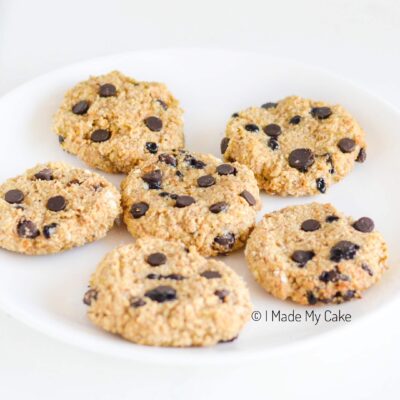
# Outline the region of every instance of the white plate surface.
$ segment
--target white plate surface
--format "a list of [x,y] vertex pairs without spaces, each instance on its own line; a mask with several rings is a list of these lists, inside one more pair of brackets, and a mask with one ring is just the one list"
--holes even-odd
[[[395,242],[398,237],[400,193],[399,179],[400,113],[382,100],[344,80],[322,70],[261,54],[205,50],[180,49],[131,53],[107,57],[73,65],[38,78],[22,86],[0,99],[1,142],[0,151],[0,181],[16,175],[39,162],[62,160],[83,168],[81,161],[61,150],[56,137],[51,131],[51,119],[67,89],[90,75],[96,75],[117,69],[140,80],[152,80],[165,82],[180,100],[185,111],[185,126],[188,149],[209,152],[219,156],[219,145],[228,117],[234,112],[251,105],[258,105],[294,94],[344,105],[358,120],[367,132],[368,158],[365,164],[356,166],[355,170],[341,182],[331,187],[327,194],[309,198],[281,198],[262,195],[264,207],[259,215],[288,205],[306,203],[311,201],[330,202],[353,217],[370,216],[387,239],[391,253],[390,262],[392,267],[379,284],[367,291],[363,299],[338,306],[317,307],[318,312],[327,308],[352,314],[353,323],[345,325],[347,330],[363,317],[371,314],[395,299],[400,280],[400,272],[397,267],[400,257],[400,246]],[[194,364],[214,362],[231,362],[266,356],[270,351],[282,351],[334,335],[342,324],[332,323],[271,323],[250,321],[236,342],[203,349],[176,349],[154,348],[135,345],[99,330],[87,320],[82,299],[90,276],[103,256],[117,245],[133,241],[123,226],[112,230],[104,240],[56,255],[29,257],[0,250],[0,304],[8,313],[38,330],[64,341],[93,351],[131,359],[167,364],[181,363]],[[289,312],[294,309],[304,315],[305,307],[276,300],[259,288],[247,270],[242,251],[222,259],[246,279],[249,285],[255,310]],[[117,175],[105,175],[117,185],[122,178]]]

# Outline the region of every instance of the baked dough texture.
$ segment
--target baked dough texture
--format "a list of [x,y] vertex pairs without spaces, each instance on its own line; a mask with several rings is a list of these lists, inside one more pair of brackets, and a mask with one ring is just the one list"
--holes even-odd
[[11,251],[34,255],[56,253],[94,241],[105,236],[112,227],[116,218],[121,214],[120,195],[116,188],[104,178],[96,173],[83,169],[76,168],[61,162],[48,162],[27,170],[24,174],[8,180],[0,186],[0,246]]
[[107,172],[122,172],[127,173],[142,160],[149,155],[177,148],[183,148],[184,142],[182,110],[177,101],[164,84],[155,82],[140,82],[117,71],[105,75],[94,76],[78,84],[67,92],[61,105],[54,118],[54,131],[59,137],[60,144],[63,149],[78,156],[89,165]]
[[247,167],[237,163],[225,163],[211,155],[180,150],[161,154],[141,163],[139,167],[133,169],[121,185],[124,219],[129,231],[134,237],[153,236],[172,241],[178,240],[189,246],[194,245],[203,256],[211,256],[228,253],[242,247],[255,223],[256,213],[261,207],[257,183],[252,172]]
[[180,243],[147,237],[138,240],[134,243],[122,246],[110,252],[99,265],[90,282],[90,287],[84,297],[84,303],[89,306],[87,315],[91,321],[103,329],[136,343],[145,345],[181,347],[194,346],[206,346],[235,339],[249,318],[252,309],[248,290],[243,280],[231,269],[222,262],[200,256],[194,247],[187,249]]
[[330,105],[323,102],[306,99],[296,96],[290,96],[276,103],[268,103],[260,107],[252,107],[234,114],[229,120],[226,129],[226,136],[221,143],[221,150],[226,161],[235,160],[247,166],[254,172],[260,188],[270,194],[284,196],[301,196],[325,193],[329,186],[345,177],[353,168],[355,161],[364,162],[366,158],[366,147],[364,131],[351,115],[341,105]]
[[365,216],[357,220],[346,216],[329,204],[312,203],[307,205],[293,206],[268,214],[257,224],[246,245],[245,254],[248,265],[258,283],[268,292],[281,300],[290,299],[300,304],[339,303],[360,297],[362,292],[377,282],[387,268],[388,249],[382,235],[374,229],[374,222]]

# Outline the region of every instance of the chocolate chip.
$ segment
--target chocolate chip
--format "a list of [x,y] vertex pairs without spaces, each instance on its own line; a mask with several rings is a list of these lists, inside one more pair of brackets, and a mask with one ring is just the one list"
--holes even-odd
[[309,260],[310,261],[315,255],[316,254],[312,251],[309,251],[297,250],[291,255],[291,259],[300,265],[297,265],[301,268],[303,268]]
[[161,170],[154,170],[154,171],[147,173],[142,176],[142,180],[148,184],[149,189],[161,189],[162,185],[162,175]]
[[185,195],[180,195],[182,196],[178,196],[176,200],[175,206],[179,208],[183,208],[191,205],[195,203],[195,199],[193,197]]
[[57,196],[56,196],[49,198],[46,205],[47,209],[54,212],[58,212],[64,210],[66,206],[66,201],[64,197],[59,195]]
[[326,271],[322,272],[320,276],[319,275],[319,280],[320,280],[325,283],[327,283],[331,281],[338,281],[335,278],[337,274],[335,270],[330,270],[332,271]]
[[170,198],[174,200],[176,200],[178,197],[178,195],[176,194],[170,194]]
[[326,160],[327,163],[331,165],[330,166],[329,172],[330,174],[334,174],[335,170],[333,160],[331,154],[327,153],[326,156],[327,157]]
[[230,343],[234,341],[239,337],[237,336],[234,337],[226,340],[219,340],[218,343],[221,344],[226,343]]
[[325,221],[328,223],[331,223],[336,221],[339,220],[339,217],[335,215],[329,215],[331,216],[327,216]]
[[356,159],[356,162],[362,163],[365,162],[366,158],[367,158],[367,154],[365,148],[361,148]]
[[64,142],[65,138],[63,136],[59,135],[58,138],[59,143],[62,144]]
[[221,154],[224,154],[226,151],[228,147],[230,140],[229,138],[225,137],[221,140],[220,148]]
[[50,181],[54,179],[52,172],[52,170],[48,168],[45,168],[34,175],[34,176],[37,180],[41,180]]
[[174,273],[172,273],[167,275],[155,274],[148,274],[146,277],[146,278],[155,280],[155,279],[159,280],[163,279],[167,279],[180,281],[186,279],[183,275]]
[[197,179],[197,183],[199,187],[205,188],[213,186],[216,182],[214,177],[211,175],[206,175],[202,176]]
[[5,201],[11,204],[17,204],[21,203],[24,199],[24,195],[23,192],[17,189],[13,189],[6,192],[4,197]]
[[95,301],[96,301],[98,297],[98,293],[97,290],[93,289],[89,289],[85,294],[83,298],[83,302],[84,304],[90,306],[94,300]]
[[161,279],[161,275],[152,273],[151,273],[147,275],[146,278],[152,280],[157,280]]
[[216,169],[217,173],[222,176],[223,175],[237,174],[235,173],[237,172],[236,170],[232,165],[228,164],[220,164]]
[[308,291],[307,294],[307,300],[309,304],[310,305],[314,305],[316,304],[318,300],[317,297],[312,293],[314,292]]
[[270,138],[268,141],[268,147],[272,149],[274,151],[279,149],[279,147],[280,147],[278,142],[277,139],[274,138]]
[[107,83],[102,85],[101,85],[99,89],[99,93],[100,97],[109,97],[116,96],[116,88],[113,84]]
[[158,158],[160,162],[163,162],[168,165],[175,167],[177,166],[177,160],[174,156],[169,154],[163,153],[164,154],[160,154]]
[[208,270],[203,272],[199,275],[207,279],[212,279],[221,278],[222,276],[218,271]]
[[308,219],[303,222],[300,229],[306,232],[312,232],[317,230],[321,228],[321,224],[317,220],[313,219]]
[[[92,185],[92,189],[93,188],[95,192],[99,192],[103,190],[102,189],[104,188],[104,185],[101,183],[97,184]],[[76,184],[80,184],[79,182]]]
[[257,202],[255,198],[249,191],[245,190],[238,195],[244,198],[250,206],[254,206],[256,203]]
[[157,143],[153,142],[146,142],[145,146],[148,151],[152,154],[156,154],[158,151],[158,147]]
[[245,130],[249,131],[250,132],[255,132],[259,131],[259,127],[257,125],[253,124],[246,124],[245,126]]
[[33,239],[39,236],[40,232],[37,228],[37,227],[32,221],[28,220],[23,220],[18,223],[17,228],[17,232],[20,237],[28,238]]
[[198,160],[191,155],[189,154],[187,154],[184,159],[185,162],[191,167],[197,169],[203,169],[206,165],[207,164],[200,160]]
[[361,266],[362,269],[367,272],[369,276],[373,276],[374,275],[372,270],[367,264],[363,263]]
[[161,197],[166,197],[170,196],[170,193],[168,192],[160,192],[159,195]]
[[311,109],[311,115],[315,118],[321,120],[326,119],[331,116],[332,112],[332,110],[328,107],[315,107]]
[[221,246],[225,248],[230,249],[234,246],[235,240],[235,236],[233,233],[229,232],[222,235],[217,236],[214,238],[214,242]]
[[316,186],[318,190],[322,193],[325,193],[326,191],[326,184],[324,179],[322,178],[317,178],[316,181]]
[[223,290],[217,290],[213,293],[223,302],[225,302],[225,300],[230,293],[230,291],[225,289],[221,289]]
[[354,151],[355,147],[355,142],[353,139],[347,138],[343,138],[338,142],[338,146],[340,150],[344,153],[350,153]]
[[335,269],[328,271],[327,271],[322,272],[318,279],[325,283],[332,282],[337,282],[340,280],[345,281],[349,281],[350,279],[348,275],[342,274],[340,272],[337,267]]
[[340,241],[335,245],[331,248],[330,255],[330,260],[333,261],[338,262],[342,260],[342,259],[347,260],[354,259],[355,256],[357,251],[360,247],[356,244],[353,243],[349,241]]
[[296,115],[292,117],[289,122],[290,124],[295,125],[299,124],[301,120],[301,116],[300,115]]
[[288,161],[289,161],[289,165],[293,168],[295,168],[299,171],[301,172],[305,172],[307,171],[309,167],[313,165],[315,160],[313,154],[311,150],[306,148],[300,148],[294,150],[290,153]]
[[261,108],[268,109],[272,108],[276,108],[278,104],[273,102],[268,102],[263,104],[262,103]]
[[352,299],[356,295],[356,291],[354,290],[347,290],[343,295],[342,293],[342,297],[344,301],[348,301]]
[[185,277],[179,274],[173,273],[171,274],[170,274],[160,277],[163,279],[168,279],[180,281],[185,279]]
[[140,218],[145,215],[149,208],[149,206],[147,203],[143,202],[140,202],[132,204],[130,211],[131,214],[134,219],[136,219]]
[[182,180],[184,176],[182,172],[178,170],[175,172],[175,175],[181,180]]
[[217,214],[228,209],[228,203],[221,201],[222,202],[218,202],[210,206],[209,209],[212,213]]
[[157,99],[156,102],[160,104],[163,109],[166,110],[168,109],[168,105],[162,100],[161,99]]
[[159,286],[152,289],[150,290],[145,293],[145,296],[150,298],[150,299],[159,303],[161,303],[174,300],[178,297],[176,295],[176,291],[173,287],[167,286]]
[[133,299],[130,304],[130,306],[134,308],[138,308],[143,306],[147,304],[146,303],[143,299],[139,298],[140,299]]
[[281,135],[282,131],[280,126],[276,124],[268,124],[270,125],[266,125],[263,129],[264,133],[269,136],[275,138]]
[[50,223],[52,224],[45,225],[43,228],[43,234],[46,239],[49,239],[55,232],[58,225],[57,223]]
[[157,132],[161,131],[161,130],[163,126],[162,120],[160,118],[153,116],[151,116],[143,120],[148,129],[152,131]]
[[157,252],[149,255],[146,261],[147,261],[147,263],[154,267],[157,266],[159,266],[165,264],[167,260],[167,258],[164,253]]
[[89,108],[90,104],[88,101],[84,100],[82,100],[75,104],[72,108],[72,112],[77,115],[82,115],[86,114]]
[[81,185],[81,182],[77,179],[73,179],[71,180],[67,183],[68,188],[69,187],[73,185]]
[[92,142],[99,143],[104,142],[109,140],[111,136],[111,132],[107,130],[101,129],[97,129],[91,134],[91,138],[90,136]]
[[362,217],[353,223],[353,228],[360,232],[367,233],[372,232],[374,229],[374,224],[373,220],[367,217]]
[[232,118],[236,118],[239,117],[239,114],[236,112],[231,115]]

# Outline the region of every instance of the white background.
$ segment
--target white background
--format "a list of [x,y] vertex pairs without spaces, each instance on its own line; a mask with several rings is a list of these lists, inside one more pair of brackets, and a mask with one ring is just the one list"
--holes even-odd
[[[97,56],[129,50],[171,47],[213,47],[261,51],[327,68],[354,81],[388,100],[400,108],[399,74],[400,68],[400,2],[396,0],[300,0],[220,1],[214,0],[122,1],[46,0],[24,1],[0,0],[0,95],[38,75],[73,62]],[[399,302],[352,328],[343,330],[323,343],[283,355],[276,354],[265,360],[236,366],[197,368],[158,367],[97,356],[60,343],[35,332],[0,311],[0,399],[134,399],[254,398],[345,399],[400,398],[398,388],[400,348]]]

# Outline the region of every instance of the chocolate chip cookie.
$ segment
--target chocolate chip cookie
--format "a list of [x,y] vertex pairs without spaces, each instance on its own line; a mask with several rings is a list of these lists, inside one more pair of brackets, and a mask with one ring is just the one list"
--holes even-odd
[[259,107],[252,107],[232,115],[227,125],[226,136],[221,143],[221,151],[224,155],[225,160],[235,160],[247,166],[254,172],[260,188],[271,194],[285,196],[300,196],[324,193],[331,184],[340,180],[351,171],[355,162],[364,162],[366,158],[366,147],[364,131],[350,114],[341,105],[330,105],[323,102],[310,100],[292,96],[275,103],[267,103]]
[[24,174],[8,180],[0,186],[0,247],[17,252],[34,255],[55,253],[96,240],[106,235],[107,231],[113,226],[115,219],[120,215],[120,194],[112,184],[98,174],[85,170],[76,168],[60,162],[45,163],[28,170]]
[[82,299],[88,307],[88,316],[93,323],[110,332],[120,335],[126,339],[136,343],[153,346],[171,346],[175,347],[198,346],[206,346],[235,339],[249,318],[252,309],[248,290],[243,280],[231,269],[221,262],[200,256],[194,247],[187,249],[180,243],[147,237],[130,244],[115,249],[104,258],[91,278],[90,287]]
[[128,173],[132,167],[149,155],[161,153],[176,148],[181,148],[184,144],[182,111],[177,100],[172,95],[164,84],[153,82],[139,82],[117,71],[105,75],[94,77],[78,84],[67,92],[60,108],[54,118],[54,130],[58,136],[60,144],[64,150],[76,155],[89,165],[108,172],[123,172]]
[[188,246],[193,244],[202,255],[209,256],[230,252],[243,246],[255,222],[256,213],[260,208],[259,191],[253,173],[247,167],[237,163],[225,163],[209,154],[193,153],[182,150],[160,154],[146,161],[132,171],[122,183],[122,200],[124,211],[124,220],[130,232],[134,237],[153,236],[168,240],[180,240]]
[[362,292],[378,281],[387,267],[388,252],[386,243],[380,233],[376,231],[372,219],[364,217],[355,220],[342,214],[329,204],[312,203],[307,205],[293,206],[266,215],[253,231],[247,243],[245,254],[250,269],[261,286],[274,296],[281,299],[289,299],[302,304],[331,303],[339,303],[360,297]]

